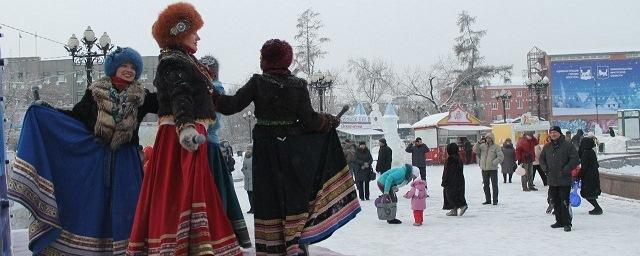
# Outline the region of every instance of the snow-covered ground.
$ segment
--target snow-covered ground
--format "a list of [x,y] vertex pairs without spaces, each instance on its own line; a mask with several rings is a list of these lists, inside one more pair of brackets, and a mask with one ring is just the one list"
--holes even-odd
[[[513,183],[499,183],[499,202],[497,206],[480,204],[485,200],[482,190],[481,172],[477,165],[465,165],[466,195],[469,208],[463,217],[453,217],[445,216],[446,211],[441,210],[442,204],[442,190],[440,186],[442,166],[427,166],[429,193],[423,226],[418,227],[412,226],[413,218],[409,200],[401,199],[398,205],[398,218],[404,222],[399,225],[391,225],[377,219],[376,210],[372,201],[361,202],[362,212],[353,220],[328,239],[310,248],[312,255],[396,255],[580,255],[614,255],[619,256],[640,255],[640,201],[605,194],[598,199],[604,210],[604,215],[593,216],[586,213],[593,208],[584,200],[581,206],[573,209],[573,231],[568,233],[548,226],[554,222],[554,217],[545,213],[547,188],[542,186],[540,178],[536,177],[535,183],[540,190],[533,192],[523,192],[517,175],[513,177]],[[246,211],[249,206],[247,196],[241,180],[241,157],[236,157],[236,170],[233,174],[235,181],[235,188],[242,207]],[[22,230],[19,244],[14,243],[14,248],[25,248],[26,241],[24,236],[26,232]],[[246,214],[245,218],[253,239],[253,215]],[[381,194],[371,182],[372,199]],[[406,192],[409,187],[402,187],[400,193]]]
[[[594,208],[584,199],[581,206],[574,208],[573,231],[568,233],[560,229],[553,229],[549,227],[555,220],[553,216],[545,213],[548,187],[542,186],[540,177],[536,175],[535,183],[539,191],[529,192],[522,191],[520,177],[514,174],[513,183],[502,183],[502,177],[499,173],[499,202],[497,206],[480,204],[484,201],[481,172],[477,165],[465,165],[466,197],[469,208],[463,217],[444,216],[447,211],[441,210],[443,201],[441,184],[442,166],[427,166],[429,193],[423,226],[418,227],[412,226],[413,218],[409,200],[401,199],[398,205],[398,218],[404,222],[399,225],[391,225],[377,219],[376,209],[372,201],[361,202],[362,212],[353,220],[328,239],[317,245],[345,255],[529,255],[558,255],[562,254],[581,255],[640,255],[640,201],[605,194],[598,199],[605,212],[599,216],[592,216],[587,213]],[[243,209],[248,209],[248,200],[241,181],[235,183],[236,190]],[[252,237],[253,235],[253,215],[245,215]],[[371,199],[376,198],[380,193],[372,181],[370,186],[372,192]],[[409,187],[400,188],[400,193],[406,192]],[[240,170],[241,164],[235,169]]]

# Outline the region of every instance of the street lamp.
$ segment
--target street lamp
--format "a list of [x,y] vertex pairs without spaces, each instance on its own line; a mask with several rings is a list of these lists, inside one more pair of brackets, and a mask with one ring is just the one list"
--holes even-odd
[[[74,33],[69,39],[67,45],[64,46],[66,50],[70,53],[72,60],[76,65],[85,66],[87,81],[87,87],[92,84],[92,78],[91,74],[93,70],[94,63],[98,64],[102,64],[109,50],[113,48],[110,38],[105,31],[102,36],[98,39],[89,25],[83,33],[82,43],[85,47],[85,51],[82,51],[82,47],[80,46],[80,42]],[[73,87],[74,93],[74,103],[77,102],[77,94],[74,83]],[[94,45],[98,48],[99,52],[91,51]]]
[[506,101],[508,101],[512,96],[510,91],[506,90],[505,92],[504,88],[495,98],[499,101],[502,101],[503,111],[503,120],[505,124],[507,123],[506,120]]
[[548,77],[544,76],[543,78],[540,78],[540,76],[536,74],[533,74],[530,78],[530,79],[526,81],[526,84],[530,92],[531,91],[532,91],[536,94],[537,98],[537,112],[538,118],[541,118],[541,96],[542,92],[546,91],[548,86],[549,86],[549,81]]
[[250,139],[250,143],[252,143],[252,121],[255,117],[255,116],[251,111],[247,111],[247,112],[242,114],[243,119],[247,120],[249,124],[248,126],[249,130]]
[[309,86],[318,93],[320,106],[320,112],[324,112],[323,103],[323,99],[325,92],[331,88],[333,84],[334,80],[334,78],[329,74],[325,75],[319,72],[320,73],[313,74],[309,79]]

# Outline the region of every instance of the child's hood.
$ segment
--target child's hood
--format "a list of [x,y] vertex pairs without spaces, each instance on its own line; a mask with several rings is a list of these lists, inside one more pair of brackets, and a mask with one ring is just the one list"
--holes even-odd
[[426,182],[419,178],[416,178],[411,184],[411,186],[419,190],[425,190],[425,186]]

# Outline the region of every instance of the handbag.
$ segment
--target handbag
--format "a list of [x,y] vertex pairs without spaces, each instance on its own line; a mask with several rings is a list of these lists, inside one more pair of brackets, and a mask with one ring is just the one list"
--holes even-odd
[[390,199],[389,195],[383,195],[380,195],[374,202],[375,207],[376,205],[378,218],[380,220],[390,220],[395,219],[397,211],[397,204]]
[[526,171],[522,166],[518,166],[515,171],[517,174],[521,176],[525,176],[526,175]]
[[571,175],[573,178],[577,178],[580,177],[581,168],[581,164],[578,164],[576,167],[571,170]]
[[369,180],[371,181],[375,181],[376,179],[376,174],[373,170],[369,169]]

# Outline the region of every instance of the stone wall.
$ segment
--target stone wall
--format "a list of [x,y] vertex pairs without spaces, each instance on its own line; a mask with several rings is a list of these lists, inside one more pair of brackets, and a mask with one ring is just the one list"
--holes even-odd
[[[600,180],[602,192],[623,197],[635,199],[640,199],[640,176],[623,175],[600,172]],[[630,156],[618,157],[598,161],[601,168],[614,169],[620,168],[625,165],[638,166],[640,165],[640,155],[634,155]]]

